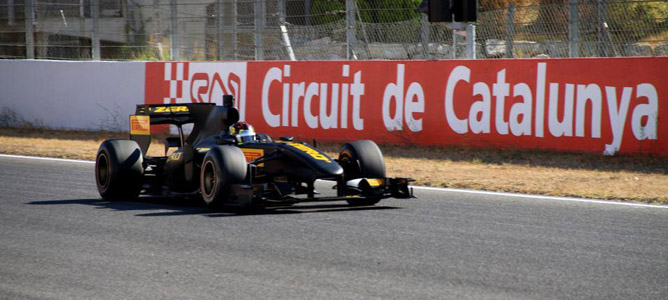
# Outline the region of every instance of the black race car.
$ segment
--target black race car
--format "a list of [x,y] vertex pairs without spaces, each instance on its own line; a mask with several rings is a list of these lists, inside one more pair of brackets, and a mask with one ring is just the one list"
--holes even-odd
[[[169,196],[202,198],[211,209],[218,210],[226,206],[256,207],[287,206],[302,202],[333,201],[345,201],[354,206],[374,205],[384,198],[412,198],[413,194],[407,183],[413,180],[406,178],[386,178],[386,171],[382,154],[377,145],[369,140],[354,141],[344,145],[340,151],[338,159],[334,159],[306,143],[295,142],[288,136],[275,141],[265,134],[257,134],[252,140],[240,141],[228,129],[240,119],[232,96],[225,95],[223,107],[209,104],[137,105],[136,113],[130,117],[130,139],[114,139],[104,141],[100,146],[96,157],[95,174],[98,189],[104,200],[133,199],[140,195]],[[166,137],[165,156],[151,157],[146,155],[151,139],[151,125],[171,124],[178,129],[178,136]],[[336,196],[318,196],[314,186],[316,180],[335,181]],[[191,133],[185,138],[182,126],[193,123]],[[169,148],[177,148],[168,156]]]

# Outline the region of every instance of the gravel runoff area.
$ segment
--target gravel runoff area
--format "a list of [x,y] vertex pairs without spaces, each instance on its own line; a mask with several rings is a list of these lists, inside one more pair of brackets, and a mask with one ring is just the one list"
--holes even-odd
[[[618,156],[608,157],[597,154],[560,153],[539,151],[472,149],[458,147],[440,148],[428,148],[387,145],[380,145],[384,153],[389,176],[407,176],[416,179],[416,185],[561,196],[566,196],[659,204],[668,204],[668,157],[628,156]],[[124,133],[43,130],[31,128],[0,128],[0,153],[93,160],[99,145],[104,139],[126,137]],[[318,143],[319,148],[332,156],[336,155],[341,144],[331,143]],[[155,140],[149,150],[150,155],[161,155],[165,148],[160,140]]]

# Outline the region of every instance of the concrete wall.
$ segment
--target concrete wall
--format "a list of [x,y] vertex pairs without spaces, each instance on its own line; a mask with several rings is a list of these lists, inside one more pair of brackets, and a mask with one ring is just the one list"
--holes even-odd
[[0,60],[0,110],[10,109],[27,121],[54,128],[71,129],[91,129],[124,130],[128,129],[128,115],[134,112],[135,105],[144,103],[145,62],[79,62],[7,60]]

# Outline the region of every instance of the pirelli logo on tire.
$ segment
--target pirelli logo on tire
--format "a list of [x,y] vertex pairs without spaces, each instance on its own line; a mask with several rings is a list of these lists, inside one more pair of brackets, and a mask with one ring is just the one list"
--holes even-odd
[[145,116],[131,115],[130,118],[130,131],[131,135],[150,135],[150,118],[149,116]]

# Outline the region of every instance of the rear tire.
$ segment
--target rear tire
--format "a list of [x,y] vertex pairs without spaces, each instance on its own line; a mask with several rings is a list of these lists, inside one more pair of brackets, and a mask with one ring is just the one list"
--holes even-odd
[[200,174],[200,190],[203,200],[211,210],[218,211],[222,209],[230,197],[232,185],[242,183],[246,176],[247,169],[247,165],[245,157],[241,149],[233,146],[216,146],[207,153],[203,161]]
[[[372,140],[360,140],[345,144],[340,151],[339,158],[339,163],[344,170],[344,181],[360,178],[386,178],[386,169],[383,156],[379,147]],[[380,197],[361,200],[357,199],[353,200],[346,200],[351,206],[363,206],[374,205],[380,201]]]
[[95,174],[96,182],[98,190],[103,199],[110,201],[117,200],[133,200],[137,198],[143,186],[143,156],[139,146],[134,140],[106,140],[100,146],[96,157]]

